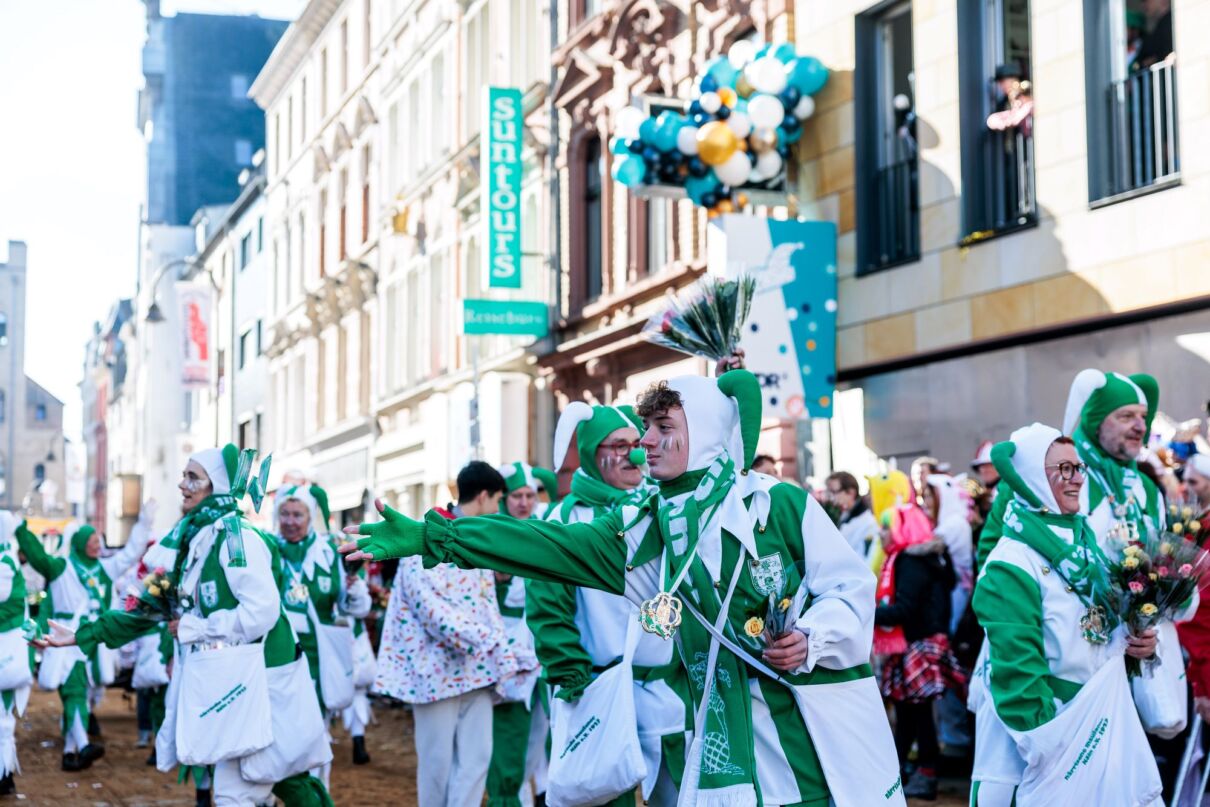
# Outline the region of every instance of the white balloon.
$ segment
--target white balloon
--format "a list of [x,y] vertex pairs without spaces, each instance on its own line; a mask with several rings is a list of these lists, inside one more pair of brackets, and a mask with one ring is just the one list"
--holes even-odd
[[803,96],[794,109],[794,116],[799,120],[804,120],[810,118],[813,114],[815,110],[815,100],[810,96]]
[[638,139],[640,126],[647,117],[642,111],[634,107],[628,106],[618,112],[615,125],[615,135],[624,140]]
[[777,150],[773,149],[759,155],[756,165],[752,173],[760,175],[759,181],[763,181],[771,179],[777,176],[781,170],[783,165],[783,159]]
[[739,187],[747,182],[751,171],[751,165],[747,152],[737,150],[727,161],[714,167],[715,174],[723,184],[733,187]]
[[732,112],[725,122],[739,140],[747,138],[753,128],[751,120],[748,115],[742,112]]
[[766,56],[753,62],[746,67],[744,73],[750,84],[759,92],[777,95],[785,88],[787,81],[785,66],[776,57]]
[[728,52],[728,60],[733,67],[738,70],[742,70],[745,66],[751,62],[756,52],[756,45],[747,40],[738,40],[731,47]]
[[784,118],[784,107],[779,99],[773,95],[758,94],[749,99],[748,115],[753,125],[762,128],[776,128],[781,124]]
[[715,114],[722,105],[721,97],[715,92],[711,91],[702,94],[698,101],[704,112],[711,114]]
[[697,136],[698,128],[693,126],[684,126],[678,131],[677,140],[677,147],[680,152],[687,155],[696,155],[698,152]]

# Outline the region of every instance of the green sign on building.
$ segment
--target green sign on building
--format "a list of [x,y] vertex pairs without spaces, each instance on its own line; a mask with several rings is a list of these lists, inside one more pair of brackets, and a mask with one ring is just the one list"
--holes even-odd
[[464,334],[484,334],[528,335],[538,337],[546,336],[548,331],[548,307],[545,303],[528,301],[504,301],[477,299],[465,299],[464,304]]
[[522,97],[520,89],[488,87],[483,154],[484,173],[482,214],[486,223],[486,248],[483,252],[487,263],[488,285],[493,288],[521,288],[521,191],[523,134]]

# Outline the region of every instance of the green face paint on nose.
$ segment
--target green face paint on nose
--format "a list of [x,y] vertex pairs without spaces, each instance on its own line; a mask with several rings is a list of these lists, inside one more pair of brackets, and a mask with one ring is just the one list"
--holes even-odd
[[630,451],[628,455],[628,459],[631,464],[637,466],[641,466],[647,464],[647,454],[644,448],[635,448]]

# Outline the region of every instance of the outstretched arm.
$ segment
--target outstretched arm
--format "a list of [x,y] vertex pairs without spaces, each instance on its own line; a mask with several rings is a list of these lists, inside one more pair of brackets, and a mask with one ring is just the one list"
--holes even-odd
[[66,558],[53,556],[47,553],[41,542],[28,528],[24,521],[16,530],[16,538],[21,551],[32,568],[39,574],[46,578],[48,583],[61,575],[66,567]]
[[617,594],[623,593],[627,547],[621,513],[610,513],[592,522],[571,525],[543,522],[536,519],[519,520],[502,515],[463,518],[451,521],[431,511],[423,521],[415,521],[377,502],[384,521],[346,529],[349,533],[363,536],[358,541],[341,547],[341,552],[357,559],[379,560],[416,555],[422,556],[426,568],[448,562],[464,568],[483,568],[518,575],[529,579],[546,580],[594,588]]

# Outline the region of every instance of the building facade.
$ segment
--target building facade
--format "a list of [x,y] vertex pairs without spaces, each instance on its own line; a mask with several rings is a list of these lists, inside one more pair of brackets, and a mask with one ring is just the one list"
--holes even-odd
[[[1210,62],[1210,46],[1197,35],[1210,12],[1205,0],[1082,2],[1078,0],[995,0],[991,2],[840,2],[803,0],[796,17],[797,43],[833,69],[800,145],[800,213],[839,224],[839,419],[863,424],[832,448],[852,469],[866,447],[883,458],[909,459],[925,452],[964,463],[982,439],[1004,439],[1013,427],[1036,420],[1060,424],[1070,379],[1084,366],[1158,375],[1162,408],[1178,420],[1203,414],[1210,391],[1200,384],[1210,357],[1210,273],[1202,267],[1210,242],[1210,162],[1196,143],[1210,124],[1210,107],[1198,85]],[[1126,29],[1127,11],[1145,19],[1142,28]]]
[[0,264],[0,467],[3,488],[0,492],[0,508],[33,515],[63,516],[70,515],[66,500],[66,462],[63,429],[63,404],[25,374],[27,259],[27,248],[24,242],[8,241],[7,260]]
[[93,336],[86,348],[83,375],[80,387],[83,416],[82,438],[85,455],[85,493],[82,517],[89,523],[100,526],[107,533],[112,529],[108,517],[109,457],[109,410],[126,380],[127,370],[126,345],[120,337],[121,330],[134,313],[131,299],[121,299],[112,306],[105,321],[95,323]]

